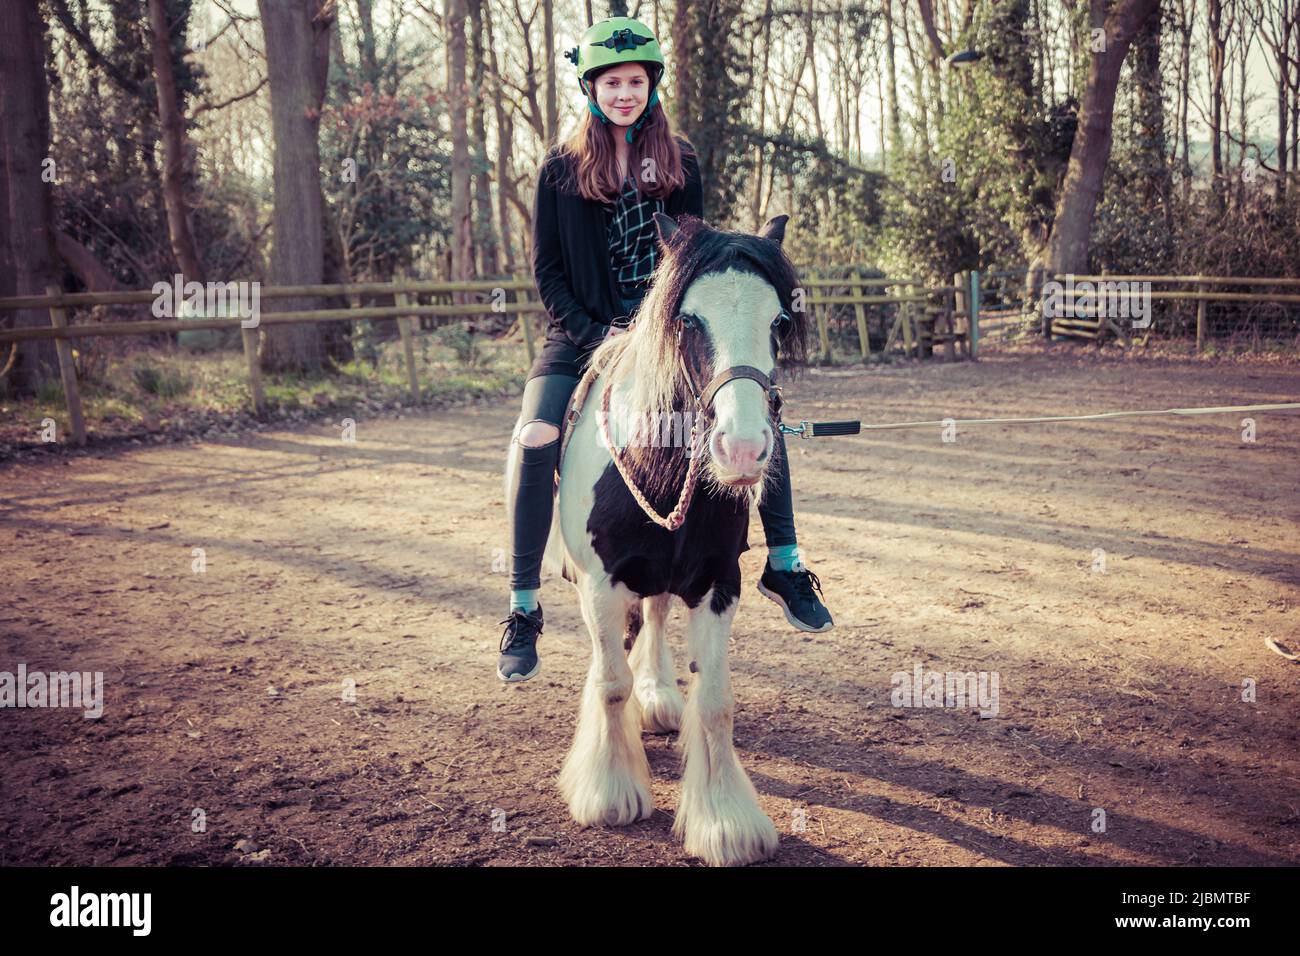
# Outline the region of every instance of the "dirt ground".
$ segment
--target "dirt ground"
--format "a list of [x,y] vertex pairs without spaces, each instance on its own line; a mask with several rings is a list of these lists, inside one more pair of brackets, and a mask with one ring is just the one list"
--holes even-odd
[[[355,444],[326,422],[217,442],[115,448],[0,467],[0,669],[103,671],[105,704],[100,720],[70,709],[0,709],[0,864],[560,864],[693,865],[670,835],[679,776],[676,737],[647,737],[656,813],[624,830],[578,828],[554,788],[573,727],[590,646],[570,585],[545,579],[541,675],[508,687],[493,675],[509,580],[501,464],[517,408],[514,401],[408,417],[358,418]],[[737,749],[782,837],[776,865],[1300,864],[1300,667],[1267,650],[1266,637],[1300,645],[1300,413],[1258,414],[1256,441],[1243,442],[1239,415],[960,429],[953,444],[935,430],[878,432],[791,444],[799,541],[837,620],[829,634],[800,635],[753,586],[765,555],[756,512],[732,647]],[[860,417],[875,422],[1297,401],[1300,380],[1294,363],[1125,357],[1062,344],[988,353],[977,363],[928,363],[808,374],[787,389],[788,419]],[[983,720],[972,709],[891,707],[892,674],[925,670],[997,673],[999,714]],[[672,638],[684,677],[680,627]]]

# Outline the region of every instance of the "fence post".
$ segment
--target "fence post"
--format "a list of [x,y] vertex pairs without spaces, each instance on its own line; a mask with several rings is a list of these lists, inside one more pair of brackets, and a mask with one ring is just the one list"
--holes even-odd
[[[86,440],[83,414],[76,376],[75,365],[70,340],[61,336],[55,340],[62,384],[70,420],[73,442],[78,445],[84,445]],[[52,327],[65,329],[68,325],[66,313],[62,307],[51,305],[50,310]],[[46,296],[57,297],[62,295],[61,287],[53,285],[46,285]]]
[[980,270],[972,270],[970,274],[969,317],[968,321],[969,337],[969,358],[973,360],[977,357],[977,352],[979,341],[979,332],[978,328],[980,307]]
[[1053,340],[1052,325],[1052,318],[1049,314],[1044,301],[1043,288],[1048,281],[1055,281],[1055,273],[1049,273],[1044,266],[1037,278],[1038,293],[1035,303],[1041,317],[1041,334],[1049,341]]
[[[399,316],[397,322],[402,343],[409,386],[412,402],[418,405],[420,400],[420,395],[415,360],[413,334],[411,323],[415,320],[410,316]],[[406,292],[399,292],[396,296],[396,301],[399,306],[407,306],[409,302]]]
[[265,404],[258,353],[258,329],[243,327],[241,322],[241,336],[248,370],[250,387],[255,415],[260,419],[265,413]]
[[[869,358],[870,354],[869,336],[864,306],[862,302],[857,302],[854,307],[859,332],[861,356],[864,361]],[[860,284],[853,287],[855,291],[855,296],[860,299],[864,296],[864,287]],[[853,274],[861,279],[861,269],[855,267]]]
[[969,318],[969,273],[963,272],[954,276],[953,283],[956,290],[954,295],[955,309],[949,311],[946,317],[944,349],[944,356],[946,361],[955,361],[956,356],[955,352],[956,346],[955,340],[956,316],[957,312],[964,312]]
[[[1207,300],[1202,298],[1198,300],[1196,327],[1196,351],[1198,355],[1204,353],[1206,334]],[[1198,282],[1195,287],[1199,294],[1205,295],[1205,289],[1202,283]],[[1198,279],[1203,278],[1198,274]]]
[[831,364],[832,360],[828,329],[828,304],[822,303],[820,309],[815,305],[813,307],[818,329],[822,353],[823,364]]
[[[925,300],[918,302],[908,300],[903,318],[901,330],[903,339],[903,347],[904,357],[913,358],[914,330],[917,326],[914,321],[914,317],[919,309],[922,314],[925,307]],[[915,295],[915,286],[908,284],[907,293],[909,297]],[[916,353],[915,358],[920,359],[919,344],[915,348]]]

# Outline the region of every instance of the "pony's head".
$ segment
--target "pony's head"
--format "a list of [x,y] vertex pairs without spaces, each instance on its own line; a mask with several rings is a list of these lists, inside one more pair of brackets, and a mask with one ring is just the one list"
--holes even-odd
[[[640,307],[632,331],[601,346],[621,353],[615,379],[632,376],[627,400],[642,420],[661,421],[664,414],[697,415],[696,397],[703,393],[706,407],[700,427],[701,445],[708,455],[708,476],[720,491],[742,494],[763,480],[776,448],[776,422],[768,391],[746,368],[771,379],[779,359],[801,361],[806,355],[809,322],[800,302],[794,302],[799,277],[781,245],[788,216],[773,217],[756,235],[714,229],[696,217],[685,215],[676,220],[659,213],[654,216],[662,247],[651,288]],[[646,441],[629,448],[630,458],[643,464],[642,473],[664,463],[664,455],[646,452]],[[708,385],[726,370],[743,370],[711,390]]]

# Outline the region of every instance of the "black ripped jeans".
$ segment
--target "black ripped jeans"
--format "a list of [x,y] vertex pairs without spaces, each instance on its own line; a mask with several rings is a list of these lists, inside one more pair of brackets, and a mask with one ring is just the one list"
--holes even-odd
[[[558,460],[560,443],[558,439],[539,447],[522,446],[518,458],[517,491],[513,502],[509,503],[512,525],[512,567],[511,588],[516,591],[539,588],[542,558],[551,527],[554,503],[554,474]],[[519,429],[534,421],[546,422],[560,429],[571,396],[579,380],[578,371],[585,366],[584,356],[574,347],[571,355],[564,352],[564,342],[548,341],[525,386]],[[775,438],[779,451],[772,465],[777,471],[778,481],[767,489],[759,508],[767,546],[771,548],[796,543],[788,458],[783,434],[778,429]],[[512,440],[518,441],[518,430]]]

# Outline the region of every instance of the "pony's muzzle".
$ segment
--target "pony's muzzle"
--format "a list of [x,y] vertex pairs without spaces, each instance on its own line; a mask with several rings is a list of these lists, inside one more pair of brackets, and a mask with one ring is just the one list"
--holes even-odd
[[761,478],[764,467],[770,459],[773,443],[773,432],[765,425],[757,437],[743,437],[723,431],[715,431],[710,440],[710,451],[720,480],[726,483],[743,484],[754,484]]

